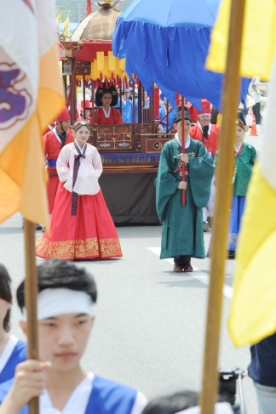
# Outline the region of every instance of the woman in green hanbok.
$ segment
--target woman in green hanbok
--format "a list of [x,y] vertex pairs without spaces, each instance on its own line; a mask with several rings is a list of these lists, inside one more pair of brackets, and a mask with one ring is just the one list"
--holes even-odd
[[[194,270],[191,264],[191,257],[201,258],[205,258],[205,254],[203,234],[203,229],[202,208],[206,206],[208,202],[210,194],[211,181],[214,173],[214,166],[212,157],[200,141],[192,139],[189,134],[191,127],[191,120],[188,111],[185,110],[184,123],[185,151],[182,150],[180,139],[182,135],[182,122],[181,111],[176,115],[175,120],[177,132],[174,138],[165,144],[162,150],[159,163],[158,174],[155,182],[156,188],[156,207],[159,218],[163,223],[161,250],[160,259],[173,257],[175,262],[174,267],[174,272],[190,272]],[[184,162],[186,167],[186,180],[182,181],[182,162]],[[182,190],[186,190],[186,204],[182,206]]]

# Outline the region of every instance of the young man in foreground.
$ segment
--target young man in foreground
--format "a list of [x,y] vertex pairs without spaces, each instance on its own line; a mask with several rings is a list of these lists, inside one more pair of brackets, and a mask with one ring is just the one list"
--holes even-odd
[[[38,266],[38,332],[40,361],[29,360],[18,365],[14,379],[3,384],[0,388],[0,414],[24,414],[28,412],[27,405],[32,397],[40,396],[40,414],[67,414],[71,413],[86,414],[140,414],[146,404],[146,398],[140,393],[133,389],[86,372],[80,367],[80,361],[84,353],[95,318],[94,306],[97,298],[96,286],[93,278],[83,269],[77,268],[74,264],[58,260],[49,260]],[[26,333],[26,315],[24,299],[24,283],[22,282],[17,291],[17,298],[18,304],[22,311],[24,320],[20,322],[22,330]]]

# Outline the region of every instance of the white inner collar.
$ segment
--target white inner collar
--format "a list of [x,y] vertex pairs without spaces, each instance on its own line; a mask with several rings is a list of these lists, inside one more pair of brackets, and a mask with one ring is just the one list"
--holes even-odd
[[80,146],[76,140],[75,139],[75,143],[79,149],[81,153],[82,154],[85,147],[85,143],[82,148]]
[[104,112],[106,118],[109,118],[110,116],[111,107],[109,107],[109,109],[106,113],[106,111],[102,105],[102,108]]
[[[208,135],[210,135],[211,131],[211,126],[212,124],[211,123],[209,124]],[[198,125],[200,128],[203,133],[203,129],[199,121],[198,120]]]
[[2,372],[8,361],[19,339],[11,335],[0,357],[0,373]]
[[239,152],[241,147],[243,143],[243,140],[242,140],[237,149],[236,145],[235,147],[234,145],[236,153],[238,153]]
[[[187,140],[185,143],[185,149],[189,147],[191,143],[191,138],[189,134]],[[176,132],[175,137],[180,145],[181,146],[182,146],[181,142],[179,138],[178,133],[177,134]]]
[[53,407],[52,402],[48,393],[46,389],[40,398],[40,412],[47,414],[74,414],[76,413],[81,414],[85,413],[91,392],[92,392],[94,375],[92,373],[88,373],[87,375],[75,389],[69,398],[65,406],[62,411],[60,411]]

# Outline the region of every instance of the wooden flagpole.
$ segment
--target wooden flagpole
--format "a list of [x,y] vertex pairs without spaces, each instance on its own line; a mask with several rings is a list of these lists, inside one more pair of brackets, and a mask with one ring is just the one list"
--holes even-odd
[[218,361],[220,330],[222,307],[224,275],[227,246],[227,238],[229,222],[229,209],[231,205],[232,191],[232,183],[234,160],[235,121],[237,117],[237,110],[239,97],[240,79],[240,63],[245,5],[245,0],[232,0],[230,18],[227,59],[224,83],[224,90],[222,104],[222,124],[220,134],[218,163],[216,173],[216,195],[211,253],[210,286],[209,285],[208,307],[206,328],[204,360],[201,397],[200,400],[201,414],[213,414],[218,391]]
[[[184,155],[185,151],[185,130],[184,132],[185,126],[185,122],[184,103],[184,97],[182,96],[181,106],[182,130],[181,142],[182,146],[182,152]],[[186,183],[186,165],[183,161],[182,163],[182,181],[185,181]],[[186,191],[184,188],[182,191],[182,205],[186,205]]]
[[[38,345],[38,337],[37,314],[37,275],[35,255],[35,224],[25,219],[24,222],[25,255],[26,274],[24,290],[25,292],[25,307],[27,311],[27,329],[28,351],[28,359],[39,360]],[[39,414],[39,398],[37,397],[31,400],[29,404],[29,414]]]

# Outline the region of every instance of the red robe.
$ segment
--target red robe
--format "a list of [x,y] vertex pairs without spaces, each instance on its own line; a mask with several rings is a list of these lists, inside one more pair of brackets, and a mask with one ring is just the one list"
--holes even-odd
[[218,148],[218,143],[220,127],[219,126],[215,124],[211,124],[211,130],[209,136],[208,134],[208,139],[206,138],[203,139],[203,133],[201,129],[198,125],[192,127],[189,134],[192,138],[201,141],[206,148],[211,154],[213,156],[214,156]]
[[[55,131],[50,131],[43,136],[43,149],[45,156],[46,160],[53,160],[52,162],[55,163],[54,160],[58,160],[57,159],[61,150],[61,143],[58,139],[54,132]],[[56,166],[47,165],[46,169],[47,169],[49,175],[49,179],[47,187],[48,202],[49,208],[49,213],[52,214],[53,209],[57,190],[59,184],[59,180],[56,169]],[[73,132],[71,129],[69,129],[66,136],[65,145],[70,143],[74,141]]]
[[111,107],[110,114],[109,118],[106,118],[104,111],[102,107],[100,107],[94,111],[95,123],[95,124],[100,125],[109,125],[120,124],[124,124],[124,122],[122,118],[121,113],[117,110],[115,108]]

